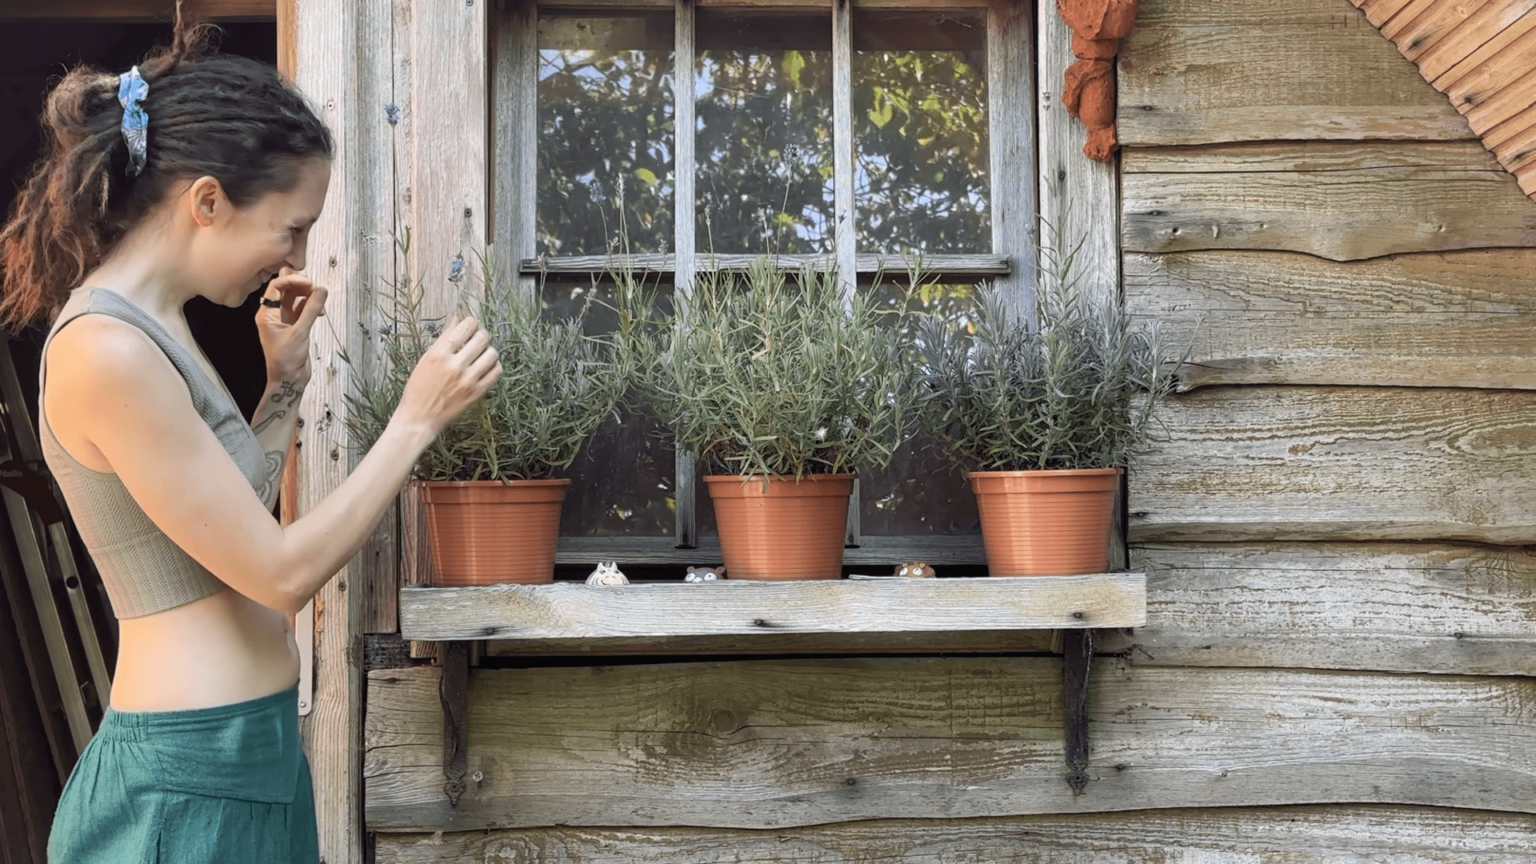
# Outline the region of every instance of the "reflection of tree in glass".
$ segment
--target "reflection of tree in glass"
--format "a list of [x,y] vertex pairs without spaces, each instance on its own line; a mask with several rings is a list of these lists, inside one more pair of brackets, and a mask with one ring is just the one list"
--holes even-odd
[[964,253],[990,250],[988,122],[983,51],[861,51],[854,55],[854,117],[858,156],[856,187],[859,246],[866,251],[895,251],[910,247],[933,253]]
[[786,50],[710,50],[701,52],[696,68],[696,198],[699,211],[709,217],[698,222],[698,249],[727,253],[810,253],[831,251],[833,238],[832,87],[830,51]]
[[[975,500],[966,478],[949,460],[932,448],[930,440],[920,435],[900,446],[888,468],[864,473],[860,486],[862,532],[869,536],[948,534],[970,534],[980,532]],[[880,287],[862,286],[881,310],[896,311],[902,307],[936,316],[953,329],[971,330],[975,306],[975,286],[967,284],[923,284],[909,297],[904,289],[888,284]],[[913,344],[917,334],[914,319],[889,315],[882,318],[888,323],[903,322],[900,330],[892,335],[908,349],[915,364],[920,356]],[[892,273],[897,282],[906,282],[901,273]]]
[[[664,251],[673,235],[673,57],[670,46],[671,19],[555,19],[541,21],[538,94],[537,253],[551,255],[604,254],[620,233],[620,213],[632,250]],[[655,36],[658,30],[669,34],[664,40]]]

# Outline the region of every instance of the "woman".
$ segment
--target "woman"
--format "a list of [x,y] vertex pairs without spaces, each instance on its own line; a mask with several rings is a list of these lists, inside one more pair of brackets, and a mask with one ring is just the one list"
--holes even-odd
[[[48,854],[51,862],[263,862],[316,862],[318,857],[310,778],[297,730],[298,661],[292,617],[361,548],[421,453],[443,427],[482,395],[502,372],[494,348],[473,318],[451,324],[414,370],[388,430],[341,486],[296,522],[281,527],[270,514],[308,373],[309,334],[325,303],[326,291],[302,276],[308,230],[320,215],[330,175],[331,134],[270,66],[232,57],[204,56],[202,31],[178,24],[174,45],[121,76],[76,68],[51,91],[43,120],[51,141],[0,234],[0,319],[12,328],[55,315],[43,353],[39,419],[46,456],[122,622],[110,710],[69,779],[57,811]],[[264,292],[257,321],[268,370],[268,390],[248,423],[191,337],[181,306],[195,295],[236,308],[256,289]]]

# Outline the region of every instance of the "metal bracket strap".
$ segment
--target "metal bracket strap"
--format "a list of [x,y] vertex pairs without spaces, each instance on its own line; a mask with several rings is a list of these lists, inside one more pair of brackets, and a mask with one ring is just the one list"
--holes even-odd
[[443,713],[443,770],[445,778],[444,791],[452,807],[456,807],[466,788],[465,779],[467,768],[467,719],[468,709],[467,686],[469,662],[469,643],[462,641],[442,642],[440,687],[439,692]]
[[1067,630],[1064,637],[1064,712],[1066,761],[1069,772],[1066,779],[1075,796],[1081,794],[1088,780],[1088,684],[1093,652],[1093,631],[1087,629]]

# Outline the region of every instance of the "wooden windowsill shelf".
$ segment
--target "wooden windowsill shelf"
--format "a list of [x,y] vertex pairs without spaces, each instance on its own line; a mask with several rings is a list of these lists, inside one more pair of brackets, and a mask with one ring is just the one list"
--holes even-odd
[[605,640],[702,636],[748,636],[752,634],[893,634],[1061,629],[1101,629],[1144,626],[1146,619],[1146,579],[1142,572],[1052,577],[891,578],[784,582],[735,580],[698,584],[668,582],[605,586],[565,583],[454,588],[404,587],[399,594],[401,636],[416,641],[529,640],[585,640],[597,647]]

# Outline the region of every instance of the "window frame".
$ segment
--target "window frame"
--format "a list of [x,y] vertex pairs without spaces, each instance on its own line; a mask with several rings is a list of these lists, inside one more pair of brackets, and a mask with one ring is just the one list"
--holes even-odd
[[[850,293],[876,272],[905,273],[901,255],[857,253],[852,81],[852,33],[854,10],[902,10],[985,9],[986,18],[990,183],[991,252],[980,254],[923,256],[924,270],[944,281],[992,280],[1026,321],[1032,314],[1036,224],[1036,104],[1033,5],[1025,0],[509,0],[491,13],[491,234],[494,260],[514,262],[529,291],[538,277],[583,278],[607,273],[620,256],[535,257],[537,142],[537,26],[539,11],[608,12],[674,10],[674,128],[694,128],[695,9],[830,9],[833,39],[834,255],[776,255],[784,265],[836,264],[843,290]],[[698,563],[695,463],[690,454],[678,450],[675,468],[676,524],[673,538],[562,536],[561,544],[572,560],[617,559],[637,564]],[[861,535],[858,482],[849,508],[846,547],[866,553],[846,556],[845,563],[918,559],[953,564],[984,564],[980,535]],[[622,262],[650,273],[672,274],[682,302],[686,302],[686,285],[704,268],[737,269],[760,255],[699,255],[696,248],[695,207],[674,205],[674,253],[623,255]],[[695,143],[692,134],[674,138],[674,202],[695,201]]]

